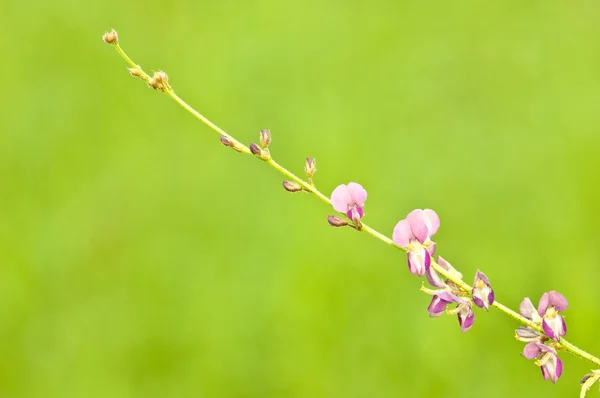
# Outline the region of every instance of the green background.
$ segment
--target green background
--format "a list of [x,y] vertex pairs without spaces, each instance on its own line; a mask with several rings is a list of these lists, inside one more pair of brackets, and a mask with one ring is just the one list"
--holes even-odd
[[578,396],[578,382],[591,365],[564,354],[565,372],[556,386],[543,380],[537,367],[519,355],[523,345],[512,338],[517,323],[497,311],[479,312],[473,329],[462,335],[453,315],[431,320],[425,311],[430,298],[419,291],[422,282],[408,272],[404,255],[367,235],[327,226],[326,217],[333,210],[307,194],[289,194],[281,188],[282,177],[263,163],[224,148],[215,134],[168,99],[127,74],[124,61],[100,37],[114,26],[126,51],[146,69],[164,69],[178,94],[242,142],[257,141],[260,128],[272,129],[274,158],[300,174],[306,155],[318,161],[317,186],[328,195],[338,184],[357,181],[368,190],[365,222],[386,234],[413,208],[434,208],[442,218],[437,250],[463,272],[469,283],[478,267],[488,274],[501,302],[515,309],[525,295],[536,302],[544,291],[559,290],[570,300],[566,317],[571,341],[599,355],[600,199],[600,4],[595,1],[291,1],[136,2],[10,1],[0,3],[2,86],[0,129],[0,397],[560,397]]

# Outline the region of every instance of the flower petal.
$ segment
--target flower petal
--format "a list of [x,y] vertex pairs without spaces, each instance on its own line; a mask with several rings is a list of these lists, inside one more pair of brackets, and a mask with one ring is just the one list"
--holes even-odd
[[444,300],[437,295],[433,296],[431,301],[427,309],[429,313],[430,317],[437,317],[443,314],[448,304],[448,302]]
[[364,207],[364,203],[367,198],[367,192],[360,184],[353,182],[349,182],[348,186],[351,202],[361,207]]
[[534,314],[536,310],[531,301],[527,296],[521,303],[520,306],[520,311],[521,315],[531,320],[533,320]]
[[554,384],[558,378],[562,375],[563,369],[563,364],[561,359],[557,356],[556,358],[557,362],[556,364],[555,377]]
[[429,232],[429,236],[433,236],[437,231],[440,225],[440,221],[439,217],[435,211],[430,209],[427,209],[423,210],[423,216],[425,223],[427,226]]
[[431,267],[427,269],[425,274],[428,281],[432,286],[440,288],[444,288],[446,287],[444,283],[436,272],[433,267]]
[[552,291],[548,293],[547,292],[548,296],[549,305],[555,307],[555,309],[559,312],[566,310],[568,306],[568,303],[565,297],[561,294],[555,291]]
[[459,312],[458,317],[459,324],[462,332],[464,333],[469,330],[472,326],[475,320],[475,315],[469,303],[463,306],[465,307]]
[[415,209],[411,213],[410,212],[406,218],[410,225],[411,230],[413,234],[420,243],[424,243],[429,236],[429,231],[424,219],[423,210],[419,209]]
[[392,240],[398,245],[403,247],[407,247],[410,241],[414,236],[411,231],[410,226],[407,220],[400,220],[396,225],[393,231]]
[[410,251],[408,254],[409,268],[413,274],[417,274],[419,277],[423,276],[427,268],[429,268],[430,262],[430,258],[429,254],[426,249],[422,248],[421,250],[415,251]]
[[348,210],[348,205],[350,204],[351,198],[350,192],[348,188],[344,183],[335,188],[331,195],[331,203],[334,209],[339,212],[346,213]]
[[560,336],[556,334],[555,333],[554,329],[551,326],[547,321],[548,320],[544,319],[542,325],[543,330],[544,332],[549,338],[559,340],[560,338]]
[[539,316],[543,317],[545,314],[549,306],[549,295],[548,293],[544,293],[540,300],[538,304],[538,312]]
[[526,358],[531,360],[532,359],[536,358],[541,352],[542,351],[539,346],[541,344],[534,342],[529,342],[524,348],[522,352],[522,355]]

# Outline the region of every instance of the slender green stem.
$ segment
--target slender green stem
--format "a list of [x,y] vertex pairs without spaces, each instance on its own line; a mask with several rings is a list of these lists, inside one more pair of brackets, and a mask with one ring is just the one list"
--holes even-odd
[[[163,91],[183,108],[212,129],[232,142],[241,153],[252,154],[248,146],[244,145],[220,128],[185,102],[169,87]],[[313,194],[327,204],[331,205],[331,200],[312,185],[288,170],[272,159],[270,156],[263,161],[278,171],[289,179],[294,181],[301,185],[304,190]],[[558,344],[559,349],[569,352],[574,355],[586,360],[600,367],[600,359],[586,352],[562,338]],[[495,300],[493,306],[517,321],[543,333],[542,329],[539,325],[524,317]],[[446,278],[451,281],[464,292],[470,292],[473,288],[456,275],[448,271],[441,267],[436,263],[432,262],[431,267]],[[387,244],[407,253],[407,249],[394,243],[391,239],[365,224],[361,223],[360,227],[355,229],[366,233]],[[141,67],[133,62],[116,42],[113,45],[118,52],[127,62],[131,67],[137,69],[145,81],[149,81],[150,77]]]

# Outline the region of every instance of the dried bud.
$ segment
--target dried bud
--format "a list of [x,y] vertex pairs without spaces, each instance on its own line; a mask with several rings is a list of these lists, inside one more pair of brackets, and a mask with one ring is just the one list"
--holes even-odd
[[295,192],[302,191],[303,189],[301,185],[299,183],[291,181],[283,181],[283,186],[286,191],[291,192]]
[[257,156],[261,156],[262,152],[262,151],[257,144],[253,143],[252,142],[249,146],[251,153]]
[[599,378],[600,380],[600,370],[595,370],[590,374],[586,374],[580,382],[580,384],[582,387],[580,395],[581,398],[585,397],[586,393]]
[[261,129],[260,134],[260,142],[261,146],[265,149],[267,149],[271,141],[271,135],[270,131],[265,129]]
[[143,80],[146,80],[146,78],[142,73],[139,68],[128,68],[129,74],[135,77],[137,77]]
[[328,215],[328,222],[331,226],[338,227],[347,226],[348,224],[349,223],[345,220],[341,218],[334,216],[330,215],[329,217]]
[[105,32],[103,36],[103,39],[106,43],[116,45],[114,44],[118,44],[118,37],[117,32],[113,29],[109,32]]
[[530,327],[522,326],[517,329],[515,333],[515,338],[520,341],[525,342],[534,342],[532,341],[541,342],[548,339],[540,333]]
[[314,159],[309,157],[310,158],[306,158],[305,168],[305,172],[308,178],[309,178],[310,180],[316,171],[316,164]]
[[148,80],[148,85],[157,90],[165,92],[165,91],[169,91],[171,88],[168,82],[168,78],[167,74],[162,71],[158,71],[154,72],[153,77]]

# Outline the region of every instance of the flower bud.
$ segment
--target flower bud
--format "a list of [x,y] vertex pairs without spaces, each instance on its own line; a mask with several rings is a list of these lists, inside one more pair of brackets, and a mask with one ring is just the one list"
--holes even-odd
[[316,164],[314,160],[315,159],[308,157],[310,158],[306,158],[305,167],[305,173],[310,180],[316,171]]
[[260,156],[262,153],[262,151],[257,144],[253,143],[251,143],[249,147],[252,154],[257,155],[255,156]]
[[270,131],[265,129],[261,129],[260,134],[260,142],[261,146],[265,149],[268,147],[271,141],[271,135]]
[[156,90],[162,91],[164,92],[170,90],[171,88],[168,82],[168,78],[167,74],[162,71],[158,71],[154,72],[153,77],[148,80],[148,85]]
[[332,226],[336,227],[340,227],[348,225],[347,221],[341,218],[334,216],[330,215],[329,217],[328,215],[328,223]]
[[291,181],[283,181],[283,188],[289,192],[295,192],[302,191],[303,189],[301,185],[299,183]]
[[141,73],[140,69],[136,68],[128,68],[128,70],[131,76],[137,77],[143,80],[146,80],[146,77]]
[[111,44],[118,44],[118,37],[117,32],[113,29],[109,32],[105,32],[103,36],[103,39],[106,43]]
[[234,145],[232,141],[226,136],[225,135],[221,135],[220,139],[223,145],[230,147],[233,147]]

